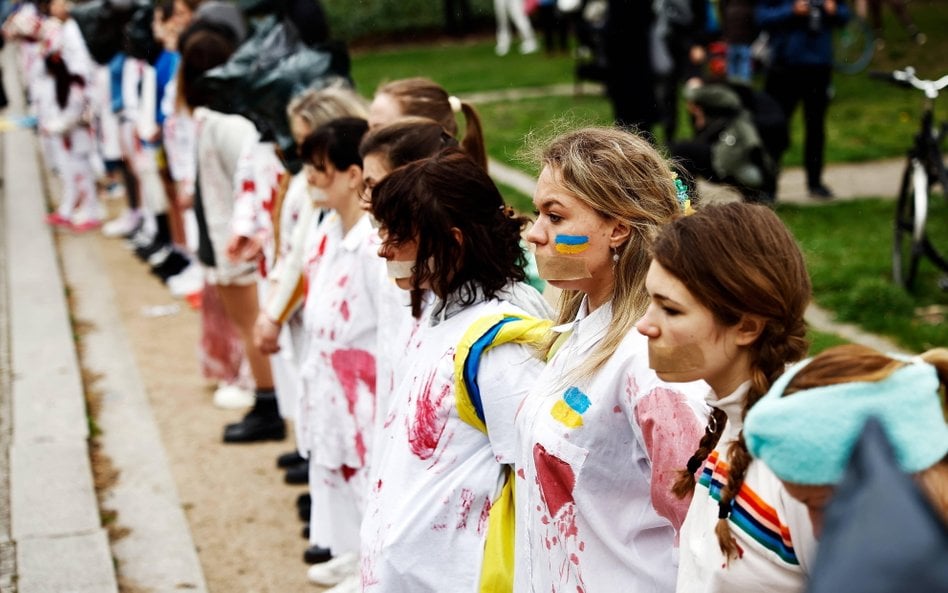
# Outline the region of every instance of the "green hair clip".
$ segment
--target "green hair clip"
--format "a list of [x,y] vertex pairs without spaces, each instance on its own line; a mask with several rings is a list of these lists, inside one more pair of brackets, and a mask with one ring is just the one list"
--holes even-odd
[[676,188],[676,196],[682,211],[686,215],[694,214],[687,188],[676,172],[674,181]]

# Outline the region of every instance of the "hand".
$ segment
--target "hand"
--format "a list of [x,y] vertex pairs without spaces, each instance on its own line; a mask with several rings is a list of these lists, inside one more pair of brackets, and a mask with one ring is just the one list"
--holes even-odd
[[255,237],[250,237],[235,235],[228,242],[226,248],[226,252],[229,259],[234,262],[251,262],[255,261],[261,257],[263,248],[262,243]]
[[706,61],[707,57],[707,52],[704,46],[700,45],[693,45],[689,51],[689,57],[692,64],[698,65],[702,64]]
[[278,343],[278,337],[282,326],[268,318],[265,313],[260,312],[255,323],[253,331],[253,337],[254,345],[264,354],[274,354],[280,351],[280,347]]

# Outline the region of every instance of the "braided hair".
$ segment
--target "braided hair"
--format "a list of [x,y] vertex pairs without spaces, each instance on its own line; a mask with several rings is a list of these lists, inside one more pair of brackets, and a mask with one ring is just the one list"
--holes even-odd
[[[694,296],[708,308],[719,323],[728,327],[736,325],[745,315],[754,315],[762,320],[763,329],[755,341],[746,347],[750,358],[750,387],[743,403],[742,416],[764,395],[788,363],[803,359],[808,349],[804,313],[811,297],[811,285],[800,250],[787,228],[771,210],[763,206],[741,203],[702,208],[694,215],[678,219],[663,229],[652,246],[653,259],[683,283]],[[741,433],[727,450],[730,467],[727,481],[721,492],[718,521],[715,530],[725,558],[737,557],[737,546],[730,529],[728,520],[733,502],[742,486],[751,458]],[[726,424],[726,414],[717,408],[710,417],[708,426],[694,453],[673,487],[673,492],[682,499],[694,490],[696,473],[717,445]]]

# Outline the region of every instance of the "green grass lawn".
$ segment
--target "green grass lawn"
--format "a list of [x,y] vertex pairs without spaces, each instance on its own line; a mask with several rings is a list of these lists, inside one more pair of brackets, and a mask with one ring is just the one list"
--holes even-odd
[[[948,294],[938,288],[939,271],[927,260],[922,261],[915,291],[911,295],[891,282],[892,221],[895,204],[890,200],[871,199],[857,201],[833,203],[818,208],[783,205],[778,208],[778,213],[791,229],[803,248],[812,280],[816,303],[835,312],[840,320],[855,323],[869,331],[890,336],[907,349],[917,351],[948,344]],[[944,252],[948,254],[948,203],[939,195],[932,201],[929,222],[929,232]]]
[[[917,291],[910,295],[890,283],[892,201],[868,200],[813,207],[780,206],[777,211],[797,236],[807,256],[816,303],[837,313],[840,320],[856,323],[869,331],[887,335],[914,352],[948,343],[948,325],[943,317],[948,309],[948,295],[936,287],[937,273],[929,262],[923,262]],[[514,52],[502,59],[494,55],[491,36],[458,43],[441,43],[374,50],[363,48],[353,53],[353,76],[361,93],[369,97],[381,82],[411,76],[428,76],[456,95],[572,83],[574,63],[571,57],[522,56]],[[922,93],[895,87],[864,74],[835,74],[833,98],[827,124],[827,162],[857,162],[903,156],[917,128],[923,102]],[[477,101],[476,105],[483,121],[489,156],[534,176],[538,172],[523,157],[524,148],[556,132],[591,124],[610,125],[612,118],[611,106],[605,98],[588,90],[584,93],[521,100]],[[916,21],[929,38],[923,47],[910,42],[886,10],[886,48],[877,52],[869,69],[888,71],[912,64],[923,78],[938,78],[948,72],[948,0],[915,0],[908,5]],[[791,127],[793,143],[784,158],[784,166],[799,166],[802,154],[802,118],[797,113]],[[931,236],[948,238],[948,209],[941,201],[932,214]],[[531,199],[508,187],[500,187],[507,201],[523,212],[532,212]],[[811,331],[814,353],[841,341],[835,336]],[[935,112],[948,118],[948,95],[939,99]]]
[[[551,85],[573,82],[574,59],[565,56],[547,57],[542,52],[524,57],[514,52],[502,59],[493,54],[494,40],[489,37],[461,43],[437,43],[376,51],[360,50],[353,54],[353,76],[361,92],[369,97],[381,82],[412,76],[427,76],[442,84],[449,92],[460,95],[476,92]],[[834,97],[827,121],[827,162],[856,162],[903,155],[912,140],[923,101],[921,93],[895,87],[861,73],[853,75],[837,74],[834,78]],[[603,96],[581,95],[479,104],[491,156],[514,166],[519,166],[516,155],[531,131],[547,128],[551,122],[571,122],[572,127],[588,123],[611,124],[611,107]],[[870,69],[884,70],[913,65],[922,77],[937,78],[948,71],[948,0],[917,0],[910,5],[914,18],[928,35],[928,42],[922,46],[914,45],[902,32],[886,10],[886,48],[876,53]],[[802,158],[802,118],[798,112],[792,120],[792,145],[784,157],[784,166],[799,166]],[[940,113],[948,113],[947,99],[941,99]]]

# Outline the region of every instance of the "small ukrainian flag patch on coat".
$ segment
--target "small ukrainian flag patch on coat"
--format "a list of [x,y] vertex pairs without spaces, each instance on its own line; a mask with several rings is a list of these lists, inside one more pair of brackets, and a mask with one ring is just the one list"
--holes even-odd
[[551,410],[551,415],[557,420],[564,425],[571,428],[576,428],[583,425],[582,414],[589,409],[591,402],[587,395],[575,387],[570,387],[563,393],[563,399],[557,401],[553,406]]

